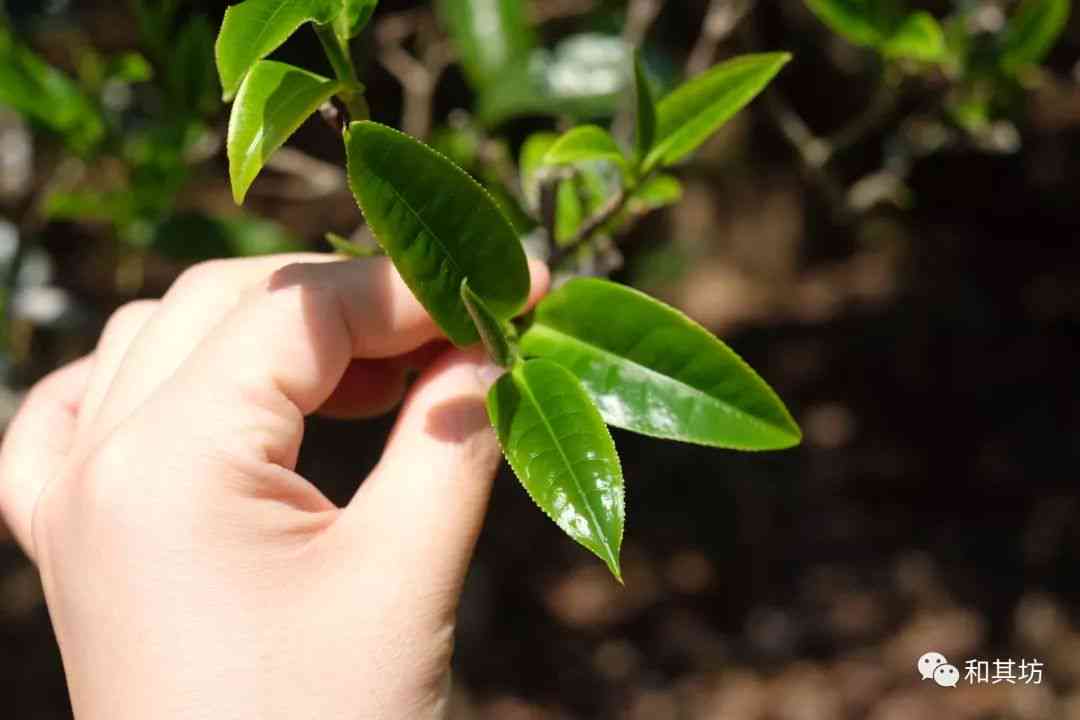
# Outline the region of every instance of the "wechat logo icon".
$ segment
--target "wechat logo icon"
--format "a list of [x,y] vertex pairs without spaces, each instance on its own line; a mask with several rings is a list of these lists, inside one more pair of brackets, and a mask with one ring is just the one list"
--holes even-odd
[[943,654],[936,652],[928,652],[921,656],[917,662],[917,670],[923,680],[932,680],[941,687],[955,687],[959,681],[959,672],[957,668],[949,663]]

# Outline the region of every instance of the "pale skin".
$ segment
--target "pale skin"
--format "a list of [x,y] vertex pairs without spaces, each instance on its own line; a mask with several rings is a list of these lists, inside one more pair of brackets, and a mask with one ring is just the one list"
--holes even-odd
[[[131,303],[112,316],[93,354],[59,370],[34,387],[5,436],[0,456],[0,515],[38,567],[62,656],[75,714],[79,720],[281,718],[358,719],[439,718],[445,713],[456,609],[501,455],[482,402],[498,371],[478,352],[433,345],[442,335],[385,258],[341,262],[319,255],[208,262],[184,274],[162,300]],[[337,508],[295,470],[306,416],[319,412],[352,418],[381,414],[399,403],[404,404],[382,458],[345,508]],[[532,264],[532,303],[547,289],[547,269]],[[419,379],[406,391],[406,370],[421,369]]]

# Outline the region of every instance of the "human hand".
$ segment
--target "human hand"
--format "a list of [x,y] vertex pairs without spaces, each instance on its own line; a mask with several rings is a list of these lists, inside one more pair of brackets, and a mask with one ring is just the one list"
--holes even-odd
[[[13,422],[0,452],[0,513],[39,568],[79,720],[140,718],[425,718],[439,716],[445,704],[456,607],[501,454],[484,412],[484,393],[497,374],[478,351],[443,350],[409,391],[382,459],[345,508],[337,508],[295,471],[306,416],[320,410],[341,416],[366,416],[387,410],[402,398],[408,365],[423,361],[439,331],[385,258],[338,262],[318,255],[207,262],[186,273],[160,302],[133,302],[112,317],[94,354],[55,373],[36,386]],[[532,302],[547,288],[547,271],[534,263]]]

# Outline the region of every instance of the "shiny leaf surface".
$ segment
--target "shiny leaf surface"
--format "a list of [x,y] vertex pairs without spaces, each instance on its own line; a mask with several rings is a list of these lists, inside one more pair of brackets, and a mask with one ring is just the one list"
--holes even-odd
[[231,111],[227,142],[227,147],[234,200],[241,204],[250,186],[269,158],[300,126],[321,105],[340,89],[341,83],[290,65],[273,61],[260,61],[249,72],[239,90]]
[[342,38],[347,40],[360,34],[369,23],[378,4],[378,0],[345,0],[343,9],[334,21],[335,32]]
[[244,78],[256,63],[278,47],[306,22],[327,23],[333,20],[341,10],[341,0],[246,0],[226,10],[215,46],[215,53],[224,99],[229,100],[236,94]]
[[539,303],[533,323],[522,337],[521,348],[525,356],[551,359],[577,375],[609,424],[652,436],[738,450],[764,450],[786,448],[800,443],[801,432],[773,390],[726,345],[678,311],[635,290],[603,280],[579,278],[571,281]]
[[679,161],[694,151],[734,115],[758,95],[792,57],[785,52],[745,55],[722,63],[685,83],[659,102],[657,113],[658,119],[655,146],[645,159],[643,173],[661,164],[669,165]]
[[524,0],[440,0],[438,7],[441,18],[460,55],[462,66],[470,82],[477,88],[485,88],[497,77],[524,61],[535,45],[535,39],[527,17],[527,9]]
[[577,379],[565,369],[550,361],[532,360],[520,364],[493,386],[488,396],[488,411],[504,452],[517,476],[532,499],[570,537],[596,554],[620,580],[619,556],[624,527],[624,483],[616,449],[604,422]]
[[608,131],[596,125],[584,125],[572,129],[560,137],[548,150],[543,161],[546,165],[571,165],[593,161],[603,161],[612,162],[622,169],[627,169],[626,159],[614,139]]
[[349,182],[353,192],[374,233],[413,292],[452,341],[464,347],[480,339],[459,292],[465,278],[498,318],[509,319],[521,309],[529,293],[530,277],[524,251],[510,223],[487,192],[463,170],[427,146],[403,133],[371,121],[352,123],[346,134]]

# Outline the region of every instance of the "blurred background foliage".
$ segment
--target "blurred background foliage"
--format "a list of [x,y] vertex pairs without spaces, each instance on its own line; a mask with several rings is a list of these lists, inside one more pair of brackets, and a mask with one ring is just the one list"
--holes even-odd
[[[1080,504],[1073,479],[1080,455],[1080,23],[1067,0],[757,0],[444,0],[434,3],[385,0],[353,47],[374,117],[428,140],[492,190],[530,248],[548,231],[566,246],[554,259],[559,273],[610,274],[670,301],[729,341],[780,391],[807,433],[799,451],[748,457],[615,435],[629,477],[624,590],[535,514],[509,476],[501,477],[460,616],[455,716],[467,718],[972,718],[1080,718]],[[334,107],[313,118],[272,159],[241,210],[231,200],[222,145],[227,119],[213,62],[213,42],[226,3],[206,0],[7,0],[0,15],[0,374],[0,419],[6,424],[29,383],[91,348],[108,314],[128,300],[160,295],[183,268],[201,259],[373,243],[346,187]],[[771,89],[675,175],[658,178],[581,248],[573,241],[618,190],[613,168],[600,163],[552,178],[538,171],[538,160],[569,121],[611,121],[620,140],[633,134],[631,50],[638,46],[657,95],[728,55],[786,49],[796,56]],[[34,569],[10,545],[0,548],[0,701],[15,719],[69,715],[59,660]],[[356,424],[313,420],[301,466],[335,501],[347,498],[378,455],[390,421]],[[913,663],[931,649],[953,660],[1038,657],[1048,668],[1042,685],[967,685],[948,691],[919,682]],[[314,33],[300,32],[274,56],[328,74]]]

